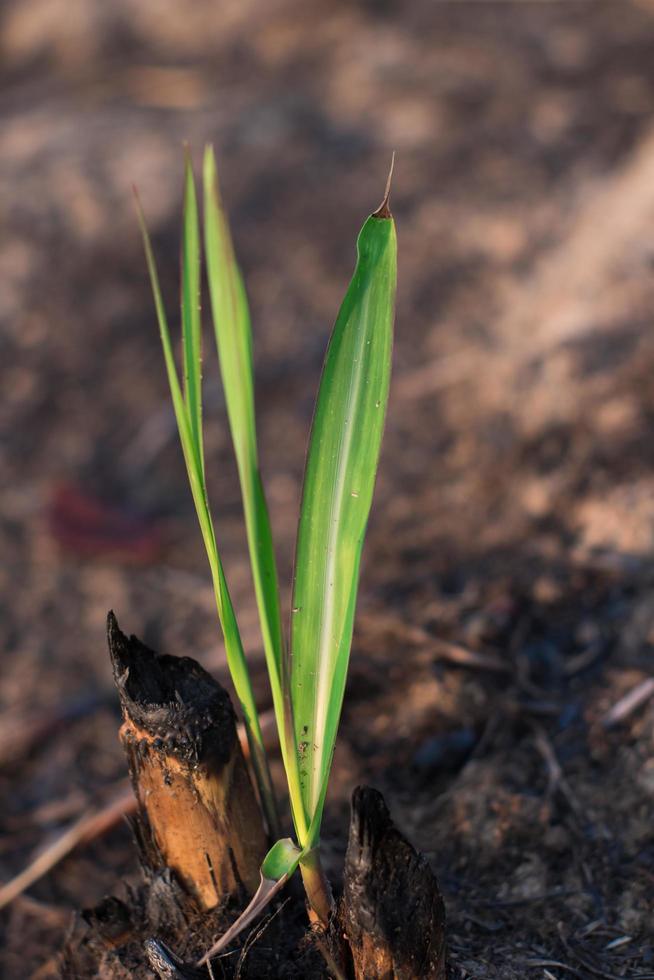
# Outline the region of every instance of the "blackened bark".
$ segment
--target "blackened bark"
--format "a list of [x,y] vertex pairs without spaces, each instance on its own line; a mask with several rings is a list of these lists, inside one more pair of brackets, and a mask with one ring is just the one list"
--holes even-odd
[[380,793],[368,787],[358,787],[353,794],[349,842],[346,857],[343,897],[340,912],[341,923],[351,950],[354,976],[359,980],[445,980],[445,910],[436,879],[427,862],[394,826],[387,807]]
[[120,734],[126,752],[134,790],[139,801],[138,836],[143,859],[151,871],[170,867],[201,908],[211,909],[231,896],[242,901],[253,894],[259,882],[259,867],[267,848],[260,810],[254,794],[236,732],[235,717],[227,692],[195,660],[155,654],[135,637],[125,637],[112,613],[108,618],[108,642],[124,719]]
[[65,978],[95,978],[105,980],[144,980],[156,974],[163,980],[190,980],[209,975],[191,965],[231,923],[235,906],[241,908],[258,884],[260,863],[268,846],[259,809],[236,733],[235,718],[228,693],[193,659],[157,655],[136,638],[123,635],[112,612],[108,618],[108,642],[123,714],[121,737],[140,811],[132,824],[144,873],[144,883],[138,888],[127,887],[123,898],[112,897],[78,916],[62,953],[61,975]]

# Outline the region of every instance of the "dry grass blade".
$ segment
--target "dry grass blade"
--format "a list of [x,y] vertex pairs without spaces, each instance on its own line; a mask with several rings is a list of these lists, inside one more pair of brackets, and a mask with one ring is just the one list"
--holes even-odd
[[654,696],[654,678],[646,678],[634,687],[616,702],[606,714],[602,721],[603,727],[609,729],[621,723]]

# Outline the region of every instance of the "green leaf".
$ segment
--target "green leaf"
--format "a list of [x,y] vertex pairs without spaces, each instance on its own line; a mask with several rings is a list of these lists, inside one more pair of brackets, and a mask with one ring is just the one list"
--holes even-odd
[[[200,404],[199,387],[196,401],[185,401],[180,384],[171,342],[169,327],[160,288],[156,264],[141,207],[137,196],[137,211],[155,304],[169,385],[184,458],[192,494],[209,562],[218,613],[223,633],[227,660],[234,687],[241,706],[256,779],[269,828],[274,833],[278,823],[274,794],[252,687],[235,614],[216,540],[206,489],[202,443],[195,438],[192,419],[193,403],[198,408]],[[193,333],[183,334],[185,364],[189,362],[191,374],[200,377],[199,346]],[[198,360],[192,363],[190,347],[194,348]],[[192,256],[193,246],[186,253]]]
[[202,956],[197,965],[202,966],[223,949],[233,940],[259,915],[286,883],[297,868],[302,854],[301,849],[296,846],[290,838],[284,838],[276,842],[269,851],[261,866],[261,877],[259,886],[251,901],[243,912],[221,938]]
[[290,699],[284,695],[289,689],[282,631],[278,579],[269,516],[259,469],[255,415],[251,322],[244,284],[235,257],[229,226],[220,195],[213,149],[207,146],[204,157],[204,211],[206,263],[213,320],[230,428],[238,467],[250,559],[276,719],[296,828],[300,837],[306,833],[307,825],[300,793]]
[[268,852],[261,866],[261,873],[264,878],[278,880],[284,875],[289,876],[295,871],[300,861],[302,850],[288,837],[277,841]]
[[385,204],[364,223],[357,242],[358,261],[335,325],[325,359],[310,438],[297,542],[291,630],[292,695],[303,801],[311,823],[308,837],[300,842],[308,848],[317,842],[330,767],[344,693],[352,635],[361,553],[373,494],[389,387],[396,278],[396,241],[394,223]]
[[188,150],[186,156],[183,231],[182,240],[182,291],[181,302],[185,401],[192,434],[201,464],[204,465],[203,452],[201,390],[201,325],[200,302],[200,240],[197,201],[190,158]]

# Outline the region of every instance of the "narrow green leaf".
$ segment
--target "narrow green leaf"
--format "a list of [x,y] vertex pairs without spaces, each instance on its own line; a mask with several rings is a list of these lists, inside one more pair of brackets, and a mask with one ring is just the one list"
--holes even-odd
[[317,399],[308,452],[296,551],[291,634],[292,693],[303,800],[311,825],[305,846],[316,843],[344,692],[351,643],[361,554],[374,488],[389,388],[396,275],[396,241],[394,223],[385,204],[364,223],[357,242],[358,263],[339,313],[328,348]]
[[200,240],[198,212],[195,185],[190,158],[188,151],[186,155],[181,279],[182,283],[181,302],[185,401],[193,438],[197,446],[200,462],[204,467],[203,452],[201,384],[201,325],[200,302]]
[[235,257],[229,226],[221,200],[213,149],[207,146],[204,157],[204,210],[206,262],[214,327],[228,415],[240,481],[250,559],[276,719],[297,832],[302,837],[306,831],[307,823],[300,794],[291,707],[288,681],[284,674],[286,667],[281,619],[278,579],[269,516],[259,469],[255,415],[251,322],[244,284]]
[[190,410],[183,397],[172,347],[166,312],[161,293],[156,264],[140,203],[137,196],[137,211],[152,288],[172,400],[190,486],[209,562],[219,618],[223,633],[227,660],[234,687],[241,706],[256,779],[269,828],[273,834],[277,833],[278,820],[271,778],[266,757],[256,704],[235,614],[217,545],[206,490],[201,444],[194,439]]

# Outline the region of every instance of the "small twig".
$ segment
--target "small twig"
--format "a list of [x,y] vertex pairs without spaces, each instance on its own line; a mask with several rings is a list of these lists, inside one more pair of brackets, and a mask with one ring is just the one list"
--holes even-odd
[[136,804],[131,788],[125,783],[121,782],[121,790],[111,802],[99,810],[91,810],[83,815],[52,842],[20,873],[0,888],[0,910],[6,906],[47,873],[78,846],[100,836],[113,826],[127,813],[134,809]]
[[569,947],[568,950],[569,954],[574,957],[577,962],[593,975],[606,980],[623,980],[618,975],[605,970],[595,965],[585,957],[576,952],[573,947]]
[[548,795],[553,795],[560,787],[563,780],[563,772],[556,756],[554,750],[545,733],[540,727],[535,726],[535,744],[545,764],[548,776]]
[[580,816],[581,808],[565,777],[552,745],[545,732],[540,726],[534,724],[535,745],[545,764],[548,775],[548,795],[552,796],[558,789],[576,816]]
[[650,677],[640,682],[615,703],[602,719],[602,724],[605,729],[609,729],[621,723],[639,708],[645,704],[654,694],[654,678]]
[[494,899],[469,899],[470,903],[484,908],[495,909],[509,909],[515,907],[521,907],[525,905],[546,902],[554,898],[567,897],[582,894],[579,889],[561,886],[557,886],[547,891],[534,896],[502,900]]
[[[240,980],[242,966],[250,949],[261,937],[267,930],[273,921],[287,905],[291,899],[287,897],[269,917],[267,917],[256,932],[252,929],[252,933],[248,937],[239,956],[235,974],[236,980]],[[206,965],[210,966],[209,960]]]
[[611,973],[596,965],[586,956],[581,954],[576,947],[575,944],[570,942],[566,936],[563,924],[559,922],[558,927],[559,935],[567,953],[577,962],[593,975],[602,978],[602,980],[621,980],[621,978],[615,974]]
[[32,898],[24,894],[17,897],[16,901],[19,909],[24,913],[40,920],[41,923],[47,923],[59,928],[66,926],[70,919],[70,910],[61,906],[45,903]]
[[477,652],[448,641],[430,638],[433,645],[436,658],[461,666],[480,669],[498,673],[507,674],[511,672],[510,666],[505,662],[495,655]]
[[552,967],[569,971],[572,974],[584,980],[584,974],[575,967],[569,964],[559,961],[547,959],[530,959],[525,961],[525,965],[537,967]]
[[386,631],[397,636],[399,641],[409,643],[413,646],[423,648],[429,656],[461,666],[487,670],[499,673],[511,673],[511,667],[502,659],[492,654],[482,653],[468,649],[460,644],[436,637],[422,627],[404,622],[399,618],[380,613],[368,613],[359,616],[357,622],[360,628],[374,632]]

